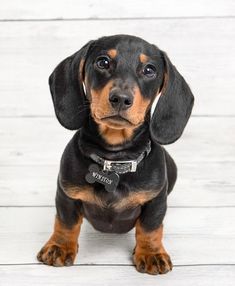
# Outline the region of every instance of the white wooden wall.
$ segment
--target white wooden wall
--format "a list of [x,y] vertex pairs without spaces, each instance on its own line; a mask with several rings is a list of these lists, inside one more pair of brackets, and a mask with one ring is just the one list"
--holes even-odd
[[[235,285],[235,73],[235,0],[200,0],[196,1],[178,0],[128,0],[124,1],[96,0],[44,0],[38,1],[26,0],[0,1],[0,285],[103,285],[160,285]],[[53,268],[38,264],[35,257],[37,252],[48,238],[52,229],[55,211],[54,202],[56,179],[60,157],[64,147],[73,133],[62,128],[55,118],[47,82],[48,77],[52,70],[62,59],[76,51],[90,39],[118,33],[134,34],[154,43],[167,52],[172,61],[190,84],[195,96],[195,106],[193,114],[182,138],[177,143],[166,147],[175,159],[179,169],[179,177],[176,187],[169,199],[169,207],[165,222],[165,244],[172,257],[175,269],[167,275],[154,277],[137,273],[132,265],[131,254],[134,244],[134,231],[124,235],[114,235],[98,233],[87,223],[83,225],[80,240],[80,251],[74,267],[66,268]]]

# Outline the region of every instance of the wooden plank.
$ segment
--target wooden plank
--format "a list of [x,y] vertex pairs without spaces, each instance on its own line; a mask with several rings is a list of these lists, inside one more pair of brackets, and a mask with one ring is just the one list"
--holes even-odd
[[89,0],[86,1],[78,0],[57,1],[56,5],[54,0],[43,0],[36,6],[29,0],[20,0],[7,3],[8,4],[1,3],[0,19],[65,19],[77,18],[82,19],[90,18],[95,19],[117,18],[152,17],[185,17],[230,16],[235,15],[235,8],[234,1],[230,0],[223,1],[221,0],[205,0],[207,1],[200,0],[190,3],[186,0],[178,0],[176,6],[174,0],[160,1],[151,0],[143,2],[142,0],[117,1],[99,0],[101,1]]
[[[184,17],[207,16],[232,16],[235,10],[233,1],[223,1],[219,0],[212,2],[211,0],[203,1],[199,1],[190,5],[186,0],[179,0],[178,5],[174,5],[173,0],[163,1],[156,1],[152,0],[147,2],[143,5],[143,1],[137,0],[113,2],[112,4],[107,0],[101,0],[97,6],[95,0],[81,1],[70,0],[68,1],[61,1],[55,5],[53,0],[45,1],[40,1],[40,4],[35,7],[30,0],[22,0],[20,1],[15,1],[14,5],[10,3],[6,5],[2,5],[0,16],[0,19],[59,19],[65,19],[77,18],[82,19],[91,18],[95,19],[104,18],[120,18],[147,17],[173,17]],[[213,9],[211,9],[211,5],[213,5]],[[103,7],[107,7],[104,11]]]
[[[171,256],[174,264],[179,265],[208,264],[227,264],[235,263],[234,253],[235,251],[235,230],[232,226],[235,219],[235,213],[234,208],[211,208],[191,209],[169,208],[164,222],[165,228],[165,245]],[[0,208],[0,216],[2,219],[0,225],[0,264],[8,264],[37,263],[35,255],[50,236],[53,226],[55,210],[52,208],[42,207],[40,208]],[[122,235],[101,233],[94,230],[93,227],[84,220],[80,238],[80,248],[78,257],[75,263],[82,264],[120,264],[128,265],[132,264],[131,255],[135,242],[134,235],[134,231]]]
[[[59,166],[59,160],[66,145],[74,133],[64,129],[59,124],[55,118],[0,118],[0,135],[1,133],[0,150],[1,154],[0,165],[31,165],[54,165]],[[206,118],[194,117],[191,118],[182,138],[175,143],[165,147],[176,161],[176,164],[197,162],[200,170],[200,163],[211,162],[235,162],[235,145],[230,143],[235,141],[235,133],[231,131],[235,129],[235,118]]]
[[142,37],[167,51],[172,61],[190,84],[196,98],[195,107],[193,113],[199,115],[207,114],[212,115],[216,114],[223,115],[235,115],[234,107],[235,99],[233,92],[235,88],[235,82],[233,78],[235,71],[234,59],[235,51],[235,19],[183,19],[145,20],[87,21],[21,22],[14,23],[10,22],[0,23],[0,59],[1,63],[0,78],[0,92],[5,100],[1,102],[0,111],[1,116],[8,116],[53,115],[53,109],[47,82],[49,74],[60,61],[77,50],[90,39],[95,39],[100,36],[121,33],[132,34]]
[[69,131],[60,126],[60,125],[55,118],[0,118],[0,130],[1,134],[0,149],[2,154],[0,161],[2,165],[44,165],[52,164],[58,166],[63,151],[65,147],[74,134],[74,132]]
[[[168,199],[168,206],[173,207],[199,207],[216,207],[235,206],[235,191],[234,162],[213,162],[200,164],[196,162],[194,163],[186,163],[178,164],[178,179],[175,187]],[[37,206],[54,205],[54,201],[56,190],[56,183],[58,170],[58,166],[54,165],[48,166],[34,166],[0,166],[0,189],[1,191],[0,206]]]
[[1,275],[0,280],[1,285],[19,286],[36,285],[63,285],[67,286],[69,280],[69,285],[92,285],[101,286],[120,285],[121,282],[126,285],[145,286],[159,285],[164,286],[174,285],[175,286],[193,286],[197,285],[204,286],[214,286],[216,280],[216,285],[220,285],[233,286],[235,281],[235,266],[216,266],[178,267],[174,268],[172,272],[165,275],[152,276],[139,273],[131,266],[84,266],[60,268],[51,267],[47,267],[43,265],[29,265],[31,266],[21,265],[16,266],[0,266],[0,271]]
[[191,207],[204,206],[204,207],[211,206],[219,207],[226,206],[234,206],[235,198],[235,180],[233,180],[234,176],[234,162],[228,162],[206,163],[207,162],[199,163],[195,162],[195,163],[182,164],[178,164],[178,179],[174,189],[170,196],[168,198],[168,205],[171,206]]

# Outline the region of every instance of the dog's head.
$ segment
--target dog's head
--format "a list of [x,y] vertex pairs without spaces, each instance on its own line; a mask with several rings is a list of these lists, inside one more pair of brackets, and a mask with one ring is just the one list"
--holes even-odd
[[77,52],[60,63],[53,72],[49,79],[50,88],[58,121],[65,127],[73,130],[81,128],[90,114],[101,129],[106,127],[115,130],[127,130],[131,132],[148,120],[152,139],[161,144],[168,144],[173,142],[181,136],[192,110],[194,98],[187,83],[170,61],[167,55],[155,46],[139,38],[126,35],[117,35],[102,38],[88,43]]

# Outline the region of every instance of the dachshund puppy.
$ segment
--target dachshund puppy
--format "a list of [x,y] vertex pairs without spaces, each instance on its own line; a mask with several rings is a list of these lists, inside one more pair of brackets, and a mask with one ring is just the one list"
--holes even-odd
[[174,161],[161,145],[173,143],[180,137],[189,118],[192,110],[194,99],[189,87],[182,76],[172,64],[165,52],[140,38],[127,35],[116,35],[101,38],[88,43],[77,52],[64,60],[55,69],[49,79],[49,83],[56,115],[60,123],[66,128],[77,131],[65,149],[61,161],[57,185],[56,204],[57,212],[53,234],[37,256],[38,260],[48,265],[61,266],[73,265],[78,249],[78,238],[83,218],[87,219],[95,229],[104,232],[125,233],[135,227],[136,235],[136,243],[133,254],[133,260],[137,270],[151,274],[164,274],[172,269],[172,262],[162,243],[163,231],[163,220],[167,207],[167,197],[173,188],[177,177],[177,170]]

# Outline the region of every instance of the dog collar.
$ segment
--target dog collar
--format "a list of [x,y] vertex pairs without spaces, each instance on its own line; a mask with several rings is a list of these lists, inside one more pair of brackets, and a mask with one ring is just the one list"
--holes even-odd
[[124,174],[130,172],[136,172],[137,167],[140,162],[146,157],[147,157],[151,150],[151,141],[149,141],[145,149],[139,156],[136,160],[125,160],[117,161],[119,160],[114,161],[110,160],[107,160],[95,154],[94,153],[89,156],[92,160],[103,167],[103,171],[114,172],[118,174]]

